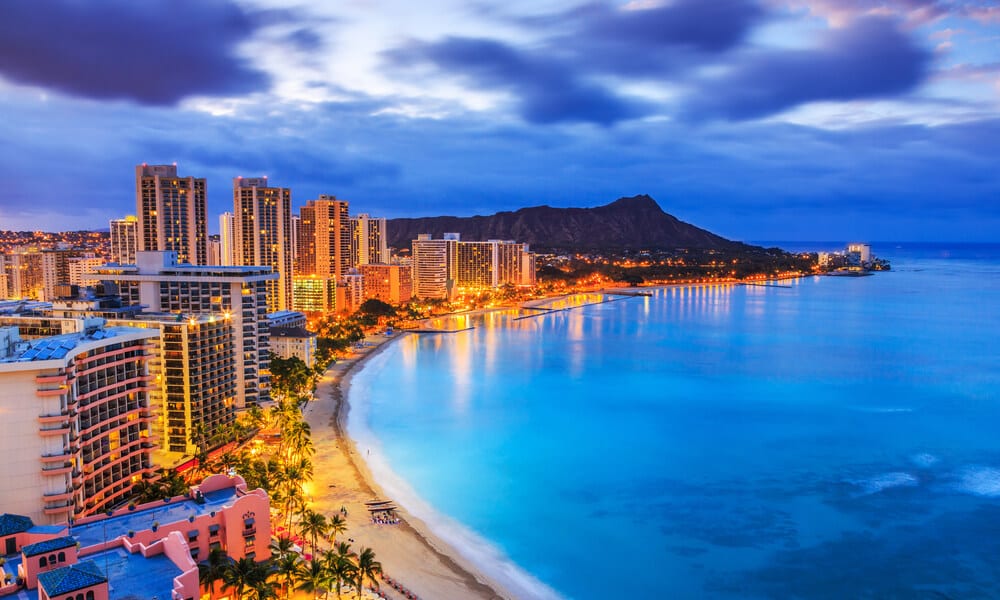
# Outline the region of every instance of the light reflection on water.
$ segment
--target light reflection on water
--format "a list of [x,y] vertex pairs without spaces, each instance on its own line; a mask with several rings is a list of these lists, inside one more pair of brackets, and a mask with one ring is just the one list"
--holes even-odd
[[580,573],[605,573],[607,553],[630,557],[628,593],[643,597],[911,597],[930,591],[954,597],[991,597],[1000,586],[994,560],[1000,550],[1000,440],[994,429],[1000,418],[1000,346],[997,264],[918,262],[917,268],[860,279],[809,278],[789,283],[790,287],[706,286],[664,288],[648,298],[630,298],[521,319],[506,314],[484,317],[475,329],[455,334],[413,336],[377,376],[383,384],[372,390],[372,428],[382,440],[388,461],[429,502],[500,545],[515,561],[572,598],[604,598],[602,587]]

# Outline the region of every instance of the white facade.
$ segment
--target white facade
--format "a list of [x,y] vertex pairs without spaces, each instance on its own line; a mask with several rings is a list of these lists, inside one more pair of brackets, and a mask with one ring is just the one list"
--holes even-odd
[[4,471],[0,481],[0,493],[4,511],[25,515],[40,523],[64,522],[67,518],[93,514],[123,501],[139,478],[152,475],[153,440],[149,436],[150,413],[147,339],[157,336],[155,332],[128,328],[105,328],[84,323],[85,332],[20,342],[13,327],[0,334],[0,453],[4,458]]
[[119,267],[106,266],[87,278],[91,281],[114,282],[126,304],[147,306],[149,311],[186,315],[213,314],[229,315],[232,323],[234,352],[236,356],[236,406],[241,409],[247,404],[268,400],[269,379],[266,375],[269,362],[267,292],[266,283],[275,281],[278,276],[267,267],[197,266],[177,264],[176,252],[138,252],[136,266]]

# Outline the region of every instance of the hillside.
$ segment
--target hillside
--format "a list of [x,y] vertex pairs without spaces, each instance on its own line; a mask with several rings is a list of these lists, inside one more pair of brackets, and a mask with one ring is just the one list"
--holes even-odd
[[455,217],[451,216],[391,219],[388,223],[389,246],[406,249],[419,233],[430,233],[437,239],[445,232],[458,232],[463,240],[509,239],[529,243],[533,249],[589,250],[606,249],[671,249],[676,248],[733,249],[743,245],[681,221],[663,211],[653,198],[645,194],[619,199],[607,205],[591,208],[559,208],[540,206],[502,212],[489,216]]

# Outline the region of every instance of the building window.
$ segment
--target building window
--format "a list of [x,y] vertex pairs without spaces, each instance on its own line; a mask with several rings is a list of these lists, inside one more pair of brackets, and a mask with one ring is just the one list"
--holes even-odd
[[66,560],[65,557],[65,553],[63,552],[59,552],[58,556],[58,560],[59,562],[63,562]]
[[48,563],[46,557],[41,557],[39,561],[39,566],[42,567],[46,567]]

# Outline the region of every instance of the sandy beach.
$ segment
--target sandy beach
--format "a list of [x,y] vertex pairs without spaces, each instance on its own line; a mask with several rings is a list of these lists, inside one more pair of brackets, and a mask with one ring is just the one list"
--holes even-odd
[[[435,536],[424,523],[400,507],[397,512],[401,523],[394,525],[378,525],[371,523],[365,503],[374,499],[387,499],[346,432],[348,405],[346,399],[352,377],[361,363],[401,337],[414,334],[401,333],[391,338],[371,334],[365,341],[373,345],[331,366],[318,384],[314,399],[304,410],[305,419],[310,425],[316,452],[314,459],[314,479],[310,492],[312,509],[330,516],[346,507],[348,528],[343,537],[353,539],[352,547],[356,550],[363,546],[372,547],[386,574],[422,599],[455,598],[492,599],[513,597],[509,592],[483,574],[447,544]],[[390,598],[404,598],[398,592],[383,584],[382,588]]]

